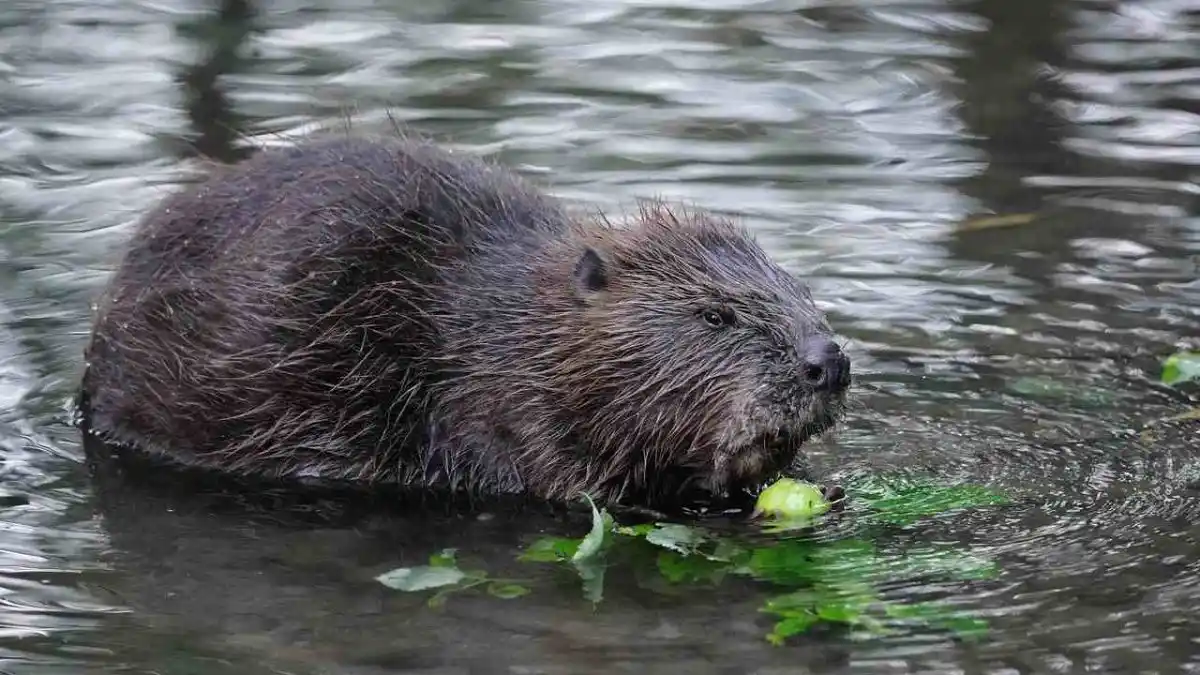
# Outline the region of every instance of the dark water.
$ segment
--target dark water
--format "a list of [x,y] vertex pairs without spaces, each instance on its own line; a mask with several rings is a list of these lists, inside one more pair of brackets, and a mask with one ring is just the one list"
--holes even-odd
[[[171,0],[5,0],[0,12],[0,673],[416,673],[1200,672],[1200,635],[1193,609],[1200,598],[1200,429],[1194,424],[1144,426],[1196,404],[1157,383],[1159,359],[1200,339],[1200,5],[1188,0],[795,0],[469,0],[438,2]],[[854,406],[842,431],[812,448],[814,464],[835,477],[892,472],[1003,488],[1015,498],[1007,508],[970,510],[895,529],[880,544],[897,549],[934,540],[996,562],[1001,574],[989,581],[899,583],[888,591],[898,600],[935,593],[993,625],[986,639],[964,642],[931,629],[858,642],[831,630],[768,646],[761,588],[745,583],[674,595],[649,593],[617,578],[594,610],[571,579],[544,572],[535,593],[514,602],[467,594],[433,612],[420,597],[388,592],[371,577],[450,546],[502,573],[531,536],[565,526],[550,517],[379,516],[315,521],[164,490],[106,486],[89,478],[69,411],[92,302],[134,219],[202,153],[232,160],[244,149],[352,118],[360,128],[386,128],[388,113],[406,125],[511,164],[565,196],[617,207],[657,193],[742,217],[790,268],[809,279],[853,353],[859,375]]]

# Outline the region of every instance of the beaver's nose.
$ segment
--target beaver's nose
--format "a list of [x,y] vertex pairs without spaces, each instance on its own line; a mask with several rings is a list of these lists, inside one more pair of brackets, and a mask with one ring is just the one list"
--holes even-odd
[[837,344],[828,338],[814,336],[807,341],[801,372],[802,381],[814,390],[834,393],[845,389],[850,385],[851,371],[850,361]]

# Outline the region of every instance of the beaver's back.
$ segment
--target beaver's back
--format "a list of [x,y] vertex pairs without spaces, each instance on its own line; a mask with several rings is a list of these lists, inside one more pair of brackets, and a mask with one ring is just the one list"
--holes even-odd
[[266,151],[166,200],[142,222],[102,301],[89,349],[83,406],[88,426],[101,436],[188,461],[256,472],[386,479],[398,469],[404,453],[422,445],[430,375],[428,359],[438,342],[427,311],[442,279],[458,266],[469,265],[478,248],[516,239],[535,243],[562,230],[566,221],[557,204],[504,172],[419,141],[337,138]]

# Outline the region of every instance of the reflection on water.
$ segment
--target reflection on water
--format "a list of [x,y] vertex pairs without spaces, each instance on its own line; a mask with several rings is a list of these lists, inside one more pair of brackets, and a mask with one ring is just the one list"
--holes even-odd
[[[859,3],[708,0],[468,1],[433,3],[297,0],[7,1],[0,10],[0,671],[25,673],[902,672],[1182,671],[1200,668],[1191,606],[1199,599],[1197,426],[1145,424],[1195,406],[1183,392],[1156,384],[1159,358],[1200,341],[1200,13],[1188,0],[873,0]],[[186,175],[197,155],[233,160],[252,147],[351,119],[356,126],[386,131],[391,120],[510,164],[567,197],[621,209],[635,197],[661,194],[743,218],[786,265],[808,278],[853,352],[860,376],[846,428],[811,449],[816,467],[843,478],[892,472],[1005,489],[1015,500],[1008,508],[961,511],[876,534],[873,545],[895,554],[933,541],[997,563],[997,579],[952,582],[916,578],[885,589],[890,599],[941,598],[992,623],[987,639],[961,642],[931,630],[854,643],[834,630],[798,637],[779,649],[764,642],[763,589],[747,582],[684,593],[651,593],[616,570],[597,609],[583,602],[576,580],[519,567],[514,554],[542,531],[580,534],[587,525],[546,514],[351,513],[345,506],[262,509],[202,491],[126,485],[119,477],[89,479],[68,410],[93,300],[138,213]],[[388,592],[372,576],[448,547],[498,573],[535,575],[539,591],[515,602],[465,595],[432,612],[420,597]]]

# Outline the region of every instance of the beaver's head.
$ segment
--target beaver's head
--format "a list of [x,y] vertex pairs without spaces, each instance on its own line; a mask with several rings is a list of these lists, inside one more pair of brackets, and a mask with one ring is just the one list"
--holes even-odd
[[673,212],[659,203],[643,207],[632,228],[610,229],[584,245],[572,273],[581,320],[572,353],[567,353],[554,377],[583,448],[595,465],[591,482],[657,500],[697,487],[719,495],[736,486],[753,484],[773,477],[796,458],[803,442],[836,424],[851,380],[851,367],[806,286],[772,261],[743,228],[708,214]]

